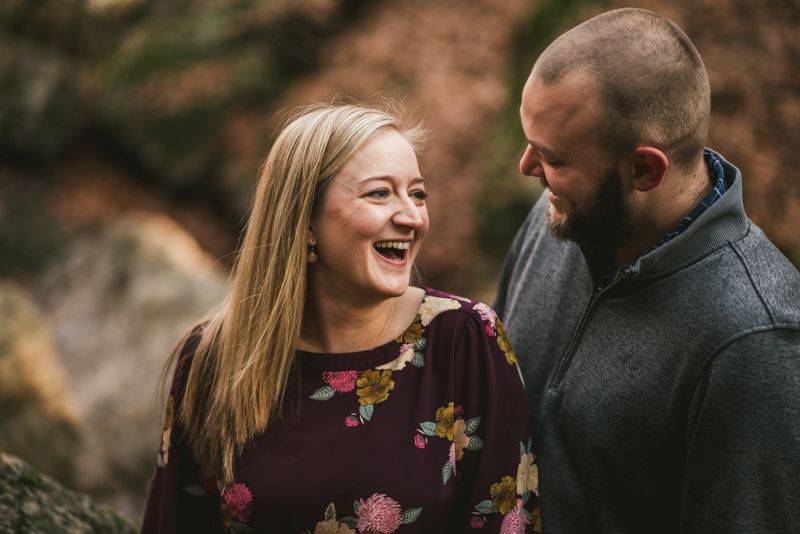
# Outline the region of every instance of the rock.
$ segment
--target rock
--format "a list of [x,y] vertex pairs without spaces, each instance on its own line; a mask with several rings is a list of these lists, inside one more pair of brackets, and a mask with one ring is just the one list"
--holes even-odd
[[67,534],[123,534],[139,532],[139,525],[130,519],[121,515],[109,507],[94,503],[89,497],[65,489],[48,477],[40,474],[19,458],[0,453],[0,533],[40,534],[62,533]]
[[24,291],[14,283],[0,281],[0,450],[23,456],[38,469],[49,473],[63,483],[72,484],[74,480],[74,460],[78,445],[78,415],[68,389],[66,374],[54,349],[44,318]]
[[183,333],[212,309],[222,297],[223,282],[213,263],[199,248],[194,240],[172,220],[159,215],[141,215],[97,230],[69,245],[64,260],[52,265],[42,276],[36,293],[52,325],[56,344],[73,387],[78,411],[84,424],[80,454],[76,459],[77,487],[98,499],[132,516],[140,517],[155,462],[162,416],[157,397],[157,386],[162,368],[173,346]]

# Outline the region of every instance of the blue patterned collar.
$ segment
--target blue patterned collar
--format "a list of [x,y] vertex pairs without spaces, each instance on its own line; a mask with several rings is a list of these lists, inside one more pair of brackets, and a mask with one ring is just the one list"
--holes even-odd
[[[679,235],[695,220],[726,192],[731,184],[728,183],[721,163],[714,153],[707,149],[704,152],[704,160],[708,168],[710,176],[718,176],[715,186],[697,206],[670,232],[663,238],[638,257],[647,255]],[[607,286],[623,274],[629,271],[638,258],[629,263],[600,277],[595,283],[598,292]],[[601,263],[598,259],[588,254],[584,251],[591,272]]]

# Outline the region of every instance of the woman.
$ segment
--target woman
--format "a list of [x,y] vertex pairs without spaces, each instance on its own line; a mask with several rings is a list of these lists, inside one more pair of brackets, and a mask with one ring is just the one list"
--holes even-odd
[[198,326],[180,342],[156,471],[145,514],[142,532],[388,533],[457,532],[473,527],[488,532],[524,532],[538,526],[537,472],[531,447],[530,416],[514,353],[494,312],[484,304],[409,285],[412,266],[429,226],[425,188],[415,157],[424,135],[420,127],[408,128],[395,114],[358,105],[310,106],[292,118],[280,133],[263,166],[252,211],[227,301],[209,321]]

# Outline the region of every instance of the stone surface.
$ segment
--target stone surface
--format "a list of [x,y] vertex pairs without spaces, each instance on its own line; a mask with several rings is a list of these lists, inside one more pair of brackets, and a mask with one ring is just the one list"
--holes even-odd
[[79,418],[68,386],[66,374],[54,349],[44,316],[39,311],[26,291],[14,283],[0,281],[0,450],[24,456],[30,463],[67,484],[74,483],[74,460],[78,450]]
[[36,294],[52,326],[55,342],[72,385],[77,408],[83,423],[81,446],[76,459],[76,480],[78,488],[128,514],[139,517],[155,463],[162,417],[156,389],[162,368],[174,344],[186,330],[208,313],[219,302],[223,287],[222,276],[192,238],[174,222],[163,216],[143,215],[98,229],[70,244],[64,258],[43,274],[37,286]]
[[13,456],[0,453],[0,533],[15,534],[132,534],[140,532],[138,523],[118,513],[109,507],[96,504],[87,496],[67,490],[50,478],[37,472],[22,460]]

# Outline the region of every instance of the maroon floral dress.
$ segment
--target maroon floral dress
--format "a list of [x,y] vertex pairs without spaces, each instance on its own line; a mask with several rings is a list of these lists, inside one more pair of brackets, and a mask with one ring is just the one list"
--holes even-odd
[[223,488],[198,468],[172,416],[180,407],[181,380],[191,359],[191,350],[184,356],[173,381],[156,469],[149,495],[142,532],[338,534],[440,532],[512,533],[541,532],[538,503],[538,473],[531,445],[531,425],[526,395],[512,348],[495,313],[484,304],[428,289],[414,321],[398,339],[370,350],[338,354],[296,352],[301,377],[287,393],[283,416],[245,448],[235,467],[235,483]]

